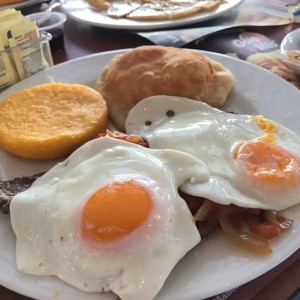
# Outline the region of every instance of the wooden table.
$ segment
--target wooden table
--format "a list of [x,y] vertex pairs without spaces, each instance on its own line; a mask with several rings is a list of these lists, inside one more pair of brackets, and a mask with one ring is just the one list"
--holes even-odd
[[[94,53],[125,48],[129,48],[144,45],[152,44],[152,42],[132,32],[128,32],[98,28],[68,19],[65,24],[64,33],[64,39],[65,47],[53,52],[53,59],[55,64]],[[287,299],[296,289],[300,287],[300,249],[287,260],[269,272],[241,287],[235,292],[230,295],[226,294],[211,298],[215,300],[221,299],[240,300],[245,300],[249,299],[256,300],[267,300],[265,299],[280,300]],[[29,298],[18,294],[5,288],[0,285],[0,300],[24,300]],[[299,27],[299,24],[294,24],[281,27],[285,34],[291,30]],[[28,8],[26,14],[37,9],[35,8]]]

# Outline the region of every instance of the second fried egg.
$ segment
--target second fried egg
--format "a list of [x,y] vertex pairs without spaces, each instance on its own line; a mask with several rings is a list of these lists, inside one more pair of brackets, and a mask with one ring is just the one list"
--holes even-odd
[[231,114],[212,108],[206,104],[185,98],[165,96],[154,96],[143,100],[130,111],[126,123],[126,133],[131,134],[137,134],[144,138],[148,141],[150,148],[175,149],[194,155],[205,163],[210,173],[210,181],[198,184],[189,183],[183,185],[179,188],[187,193],[197,196],[204,197],[221,204],[234,204],[239,206],[277,210],[282,210],[299,203],[300,183],[300,140],[298,136],[283,126],[261,116],[241,115]]

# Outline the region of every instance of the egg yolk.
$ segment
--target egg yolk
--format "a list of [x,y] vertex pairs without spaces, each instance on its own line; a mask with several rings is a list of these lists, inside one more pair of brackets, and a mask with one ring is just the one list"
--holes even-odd
[[289,188],[296,185],[300,180],[300,160],[296,157],[289,153],[280,146],[260,140],[245,142],[236,149],[233,158],[242,169],[253,179],[257,186],[262,186],[282,188]]
[[149,215],[152,207],[152,201],[145,187],[133,180],[129,180],[122,182],[115,182],[104,187],[93,194],[84,205],[83,210],[81,224],[81,230],[83,237],[93,242],[110,241],[123,237],[136,229],[144,223]]
[[265,135],[259,138],[261,140],[267,142],[272,142],[276,139],[276,135],[273,133],[276,131],[277,127],[276,125],[270,122],[265,118],[262,116],[251,116],[251,119],[254,120],[261,130],[265,132]]

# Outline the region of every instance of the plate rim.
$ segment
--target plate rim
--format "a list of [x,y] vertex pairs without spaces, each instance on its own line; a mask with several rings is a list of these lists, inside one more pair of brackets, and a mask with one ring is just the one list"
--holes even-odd
[[297,41],[298,39],[300,42],[300,28],[297,28],[286,35],[283,39],[280,45],[280,49],[282,53],[283,52],[289,50],[298,50],[296,49],[291,49],[287,46],[291,44],[291,43],[287,42],[292,38],[297,37]]

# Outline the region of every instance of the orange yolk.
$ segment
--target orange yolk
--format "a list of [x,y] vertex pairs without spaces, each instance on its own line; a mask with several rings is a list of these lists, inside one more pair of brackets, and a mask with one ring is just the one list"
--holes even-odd
[[273,133],[277,128],[277,126],[269,121],[265,118],[262,116],[258,115],[256,116],[251,116],[251,119],[255,121],[260,128],[262,130],[266,133]]
[[260,186],[274,186],[282,188],[288,188],[296,185],[300,180],[300,160],[279,146],[277,145],[260,140],[255,140],[257,141],[246,142],[236,149],[233,158],[253,179],[256,184]]
[[273,133],[276,131],[277,127],[276,125],[270,122],[262,116],[251,116],[251,119],[254,120],[261,130],[265,132],[265,135],[259,138],[261,140],[267,142],[271,142],[275,140],[276,139],[276,135]]
[[121,182],[115,182],[104,187],[93,194],[84,205],[83,210],[81,224],[81,230],[83,237],[93,242],[110,241],[117,239],[126,235],[135,230],[145,222],[152,208],[152,202],[145,187],[132,180]]

